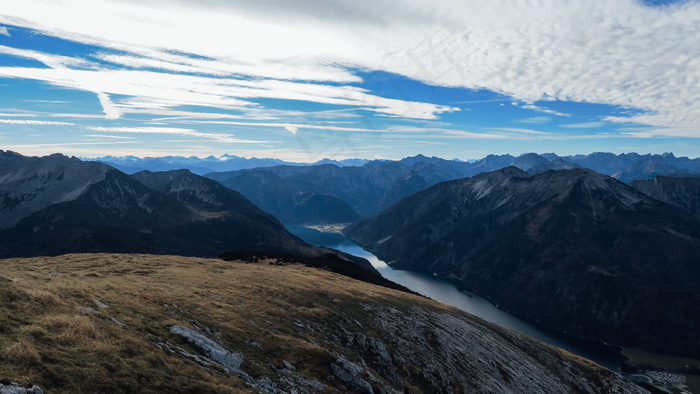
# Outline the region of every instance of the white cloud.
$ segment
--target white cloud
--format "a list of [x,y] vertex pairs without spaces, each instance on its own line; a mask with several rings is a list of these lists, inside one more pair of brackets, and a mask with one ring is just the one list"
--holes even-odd
[[75,126],[75,123],[63,122],[45,121],[33,120],[29,120],[7,119],[0,119],[0,124],[5,124],[28,125],[41,125],[64,126]]
[[583,123],[565,124],[559,125],[559,127],[572,128],[599,128],[604,126],[607,124],[604,122],[587,122]]
[[101,93],[97,93],[97,96],[105,114],[105,119],[112,120],[120,118],[124,111],[114,105],[107,94],[99,92]]
[[45,53],[43,52],[32,50],[19,49],[11,47],[0,45],[0,54],[3,54],[22,58],[36,60],[52,68],[80,67],[89,68],[96,68],[97,65],[83,59]]
[[665,137],[696,138],[700,138],[700,134],[697,127],[674,127],[672,128],[653,128],[645,130],[631,131],[620,133],[621,136],[628,137],[642,138]]
[[541,117],[535,117],[517,120],[517,122],[522,123],[542,124],[551,121],[551,117],[543,116]]
[[[612,122],[634,122],[666,128],[685,128],[700,124],[697,87],[700,83],[700,47],[697,27],[700,23],[700,2],[695,1],[667,7],[647,7],[639,0],[593,1],[588,0],[524,2],[506,0],[436,1],[387,0],[373,3],[338,0],[320,5],[310,0],[290,3],[281,0],[259,3],[253,1],[181,0],[164,7],[161,0],[116,1],[100,0],[70,0],[59,2],[26,0],[3,3],[0,22],[32,28],[56,36],[105,48],[95,59],[111,62],[113,67],[127,67],[129,71],[97,70],[68,73],[60,67],[77,67],[54,55],[43,59],[53,71],[3,69],[0,75],[18,78],[32,78],[63,86],[115,95],[139,96],[167,100],[180,105],[201,105],[224,109],[254,107],[250,101],[259,98],[308,101],[334,105],[362,106],[387,115],[433,119],[455,108],[383,98],[381,92],[367,92],[348,85],[359,80],[350,70],[381,70],[398,74],[433,85],[489,90],[525,103],[524,108],[559,116],[568,115],[534,104],[554,100],[599,103],[643,110],[641,114],[603,119]],[[198,54],[197,58],[172,53]],[[16,56],[41,56],[25,52]]]
[[546,113],[558,116],[567,117],[572,115],[568,114],[557,111],[531,104],[524,104],[520,106],[522,108],[531,110],[539,112]]
[[132,139],[132,137],[124,136],[114,136],[102,134],[88,134],[90,135],[85,135],[85,137],[99,138],[116,139]]
[[5,35],[3,36],[11,37],[11,33],[10,35],[8,28],[5,26],[0,26],[0,35]]
[[[80,70],[64,68],[38,68],[0,67],[0,76],[6,77],[38,80],[65,87],[76,88],[88,91],[122,95],[146,97],[152,102],[160,102],[162,106],[198,105],[224,109],[243,109],[258,106],[251,101],[259,98],[272,99],[295,100],[335,105],[361,107],[388,115],[421,119],[435,119],[440,113],[457,111],[457,108],[447,106],[385,98],[367,93],[365,89],[352,86],[340,86],[272,80],[251,80],[225,79],[186,75],[167,74],[148,71],[108,70]],[[107,119],[115,119],[120,110],[120,106],[112,104],[106,96],[100,96]]]

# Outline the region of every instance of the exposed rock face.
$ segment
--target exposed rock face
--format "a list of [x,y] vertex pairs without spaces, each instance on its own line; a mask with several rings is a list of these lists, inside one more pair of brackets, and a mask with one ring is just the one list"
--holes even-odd
[[352,347],[358,350],[364,359],[370,363],[383,377],[390,379],[393,383],[398,384],[402,382],[400,377],[394,368],[392,357],[382,342],[374,338],[365,336],[364,334],[357,333],[348,337],[348,346]]
[[419,270],[460,278],[466,286],[486,296],[505,309],[579,336],[610,343],[643,346],[656,351],[700,355],[700,296],[696,290],[700,275],[700,223],[677,209],[653,199],[616,180],[589,170],[550,171],[533,177],[512,167],[473,177],[440,184],[403,200],[376,217],[348,227],[345,233],[399,268]]
[[13,227],[19,220],[52,204],[75,200],[90,186],[104,179],[107,173],[115,170],[110,167],[101,163],[85,163],[75,158],[71,158],[58,154],[41,158],[35,157],[26,157],[14,152],[0,150],[0,229]]
[[333,375],[337,377],[349,386],[354,391],[366,394],[374,394],[374,390],[369,382],[362,378],[363,369],[357,365],[352,363],[345,359],[340,358],[335,361],[337,362],[331,364]]
[[672,177],[666,176],[658,176],[653,179],[642,181],[634,181],[629,184],[640,191],[656,199],[678,207],[684,210],[697,218],[700,218],[700,177],[682,176],[676,176]]
[[43,394],[43,390],[39,387],[33,385],[29,387],[21,387],[18,383],[3,379],[0,383],[0,394]]
[[[421,391],[433,393],[475,392],[506,393],[575,393],[613,392],[626,393],[645,392],[636,386],[627,384],[618,387],[620,377],[614,374],[610,375],[611,381],[593,381],[584,376],[572,380],[571,376],[579,374],[580,364],[560,360],[563,351],[550,347],[542,348],[533,346],[533,342],[526,337],[506,330],[484,330],[489,324],[479,320],[468,322],[458,315],[430,312],[416,308],[404,311],[366,306],[366,310],[384,330],[395,333],[386,343],[394,350],[392,355],[393,365],[406,380],[421,382]],[[545,365],[557,366],[551,369]]]
[[204,335],[193,330],[182,326],[175,325],[170,327],[170,332],[174,334],[182,336],[204,355],[225,370],[231,373],[241,374],[241,368],[243,361],[242,355],[237,353],[232,353],[225,349],[220,345]]

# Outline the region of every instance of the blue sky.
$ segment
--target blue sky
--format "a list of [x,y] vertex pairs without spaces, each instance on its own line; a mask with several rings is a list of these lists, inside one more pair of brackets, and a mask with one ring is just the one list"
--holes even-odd
[[385,0],[378,4],[345,0],[324,1],[182,0],[71,0],[61,1],[21,0],[2,5],[0,15],[0,148],[34,156],[56,152],[85,157],[109,155],[161,156],[166,155],[202,156],[229,154],[301,161],[350,157],[395,159],[420,154],[472,160],[493,153],[554,152],[563,155],[597,151],[653,153],[671,152],[690,157],[700,157],[700,1],[568,1],[513,2],[508,0],[434,1]]

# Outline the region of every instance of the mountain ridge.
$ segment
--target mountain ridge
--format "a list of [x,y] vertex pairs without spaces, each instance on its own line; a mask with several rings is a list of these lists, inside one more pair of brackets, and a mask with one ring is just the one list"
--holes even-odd
[[[583,169],[550,171],[534,176],[512,167],[459,180],[441,183],[402,200],[376,217],[359,222],[344,229],[345,234],[386,259],[395,268],[417,270],[459,278],[466,287],[486,296],[505,309],[581,337],[611,343],[643,346],[660,352],[699,355],[700,337],[688,333],[700,327],[700,310],[692,300],[700,301],[694,284],[700,277],[697,257],[700,253],[700,223],[678,208],[662,203],[610,177]],[[666,321],[679,323],[678,329],[667,330]]]
[[[157,173],[145,172],[130,176],[101,163],[86,162],[60,155],[41,157],[26,157],[13,152],[2,152],[0,171],[0,190],[10,190],[0,196],[0,222],[7,223],[6,217],[17,220],[15,225],[0,230],[0,257],[28,257],[40,255],[56,255],[73,252],[133,252],[214,257],[223,252],[240,249],[262,249],[272,252],[295,253],[310,257],[331,253],[337,253],[350,263],[357,264],[376,275],[380,275],[366,260],[328,249],[311,246],[293,235],[273,216],[261,210],[240,194],[210,179],[193,174],[187,170]],[[19,190],[31,191],[31,210],[25,209],[19,216],[11,203],[17,194]]]

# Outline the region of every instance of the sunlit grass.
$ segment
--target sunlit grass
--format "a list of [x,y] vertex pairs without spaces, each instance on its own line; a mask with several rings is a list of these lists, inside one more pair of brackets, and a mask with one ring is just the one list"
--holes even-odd
[[325,271],[295,265],[283,266],[169,256],[96,254],[78,254],[47,258],[0,260],[0,274],[15,281],[0,284],[0,375],[25,384],[34,383],[52,392],[92,391],[211,392],[237,392],[251,390],[243,381],[230,375],[206,369],[179,355],[173,355],[155,345],[160,342],[169,342],[177,346],[185,346],[184,342],[167,331],[174,324],[210,330],[212,338],[224,344],[226,348],[245,355],[244,370],[252,375],[269,373],[269,365],[283,359],[295,365],[304,376],[311,376],[322,381],[332,371],[320,369],[318,365],[330,365],[332,358],[327,349],[312,344],[327,341],[324,333],[300,329],[297,324],[313,321],[318,324],[333,325],[340,310],[350,318],[362,318],[359,302],[363,300],[375,302],[426,303],[424,299],[356,281]]

